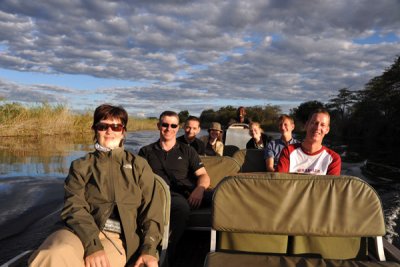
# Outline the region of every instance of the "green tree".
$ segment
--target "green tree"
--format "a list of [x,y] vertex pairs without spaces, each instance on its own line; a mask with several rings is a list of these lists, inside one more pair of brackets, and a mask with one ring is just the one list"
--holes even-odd
[[212,121],[216,121],[217,114],[216,113],[213,109],[206,109],[208,110],[203,110],[200,116],[201,126],[202,128],[206,128]]
[[182,123],[186,121],[189,116],[189,111],[187,110],[183,110],[185,111],[180,111],[178,114],[179,119],[180,123]]
[[296,108],[291,109],[290,113],[294,118],[296,120],[296,124],[300,122],[303,126],[305,124],[307,120],[310,113],[316,109],[325,107],[323,103],[322,103],[318,101],[314,100],[312,101],[304,102],[302,103]]
[[343,88],[339,90],[339,94],[334,98],[330,99],[329,103],[327,104],[327,108],[329,108],[331,112],[336,112],[342,121],[347,116],[350,114],[352,106],[356,101],[358,95],[356,91],[351,91],[347,88]]
[[397,152],[400,148],[400,142],[398,137],[400,134],[400,117],[398,116],[400,112],[400,55],[392,65],[392,66],[384,71],[382,75],[375,77],[368,82],[365,88],[358,93],[359,101],[353,105],[354,110],[349,123],[353,129],[345,133],[347,139],[353,148],[360,151],[367,157],[400,166],[400,158],[397,157]]

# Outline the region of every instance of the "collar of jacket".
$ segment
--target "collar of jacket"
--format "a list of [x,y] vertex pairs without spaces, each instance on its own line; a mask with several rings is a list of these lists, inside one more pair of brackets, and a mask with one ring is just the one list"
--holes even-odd
[[94,152],[99,158],[110,157],[116,157],[118,158],[124,155],[124,150],[125,152],[124,146],[123,146],[116,148],[109,151],[103,151],[97,150]]

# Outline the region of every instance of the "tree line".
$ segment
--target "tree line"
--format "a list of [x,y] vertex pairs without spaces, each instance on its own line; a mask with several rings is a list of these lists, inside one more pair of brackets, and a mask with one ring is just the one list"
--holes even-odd
[[[400,149],[400,55],[395,62],[380,75],[371,79],[362,90],[351,90],[347,88],[342,88],[326,103],[313,100],[302,103],[297,107],[290,110],[290,115],[294,117],[296,125],[296,134],[303,135],[303,127],[311,111],[317,108],[324,108],[330,111],[331,117],[331,129],[327,139],[330,144],[337,145],[346,145],[349,151],[357,152],[363,157],[400,167],[400,158],[397,153]],[[269,105],[262,106],[245,107],[249,120],[259,122],[264,130],[277,130],[276,120],[282,113],[280,106]],[[200,116],[203,128],[207,128],[212,121],[216,121],[226,126],[231,119],[236,117],[237,107],[227,106],[218,110],[208,109],[203,111]],[[188,110],[179,112],[180,120],[184,121],[189,115]]]

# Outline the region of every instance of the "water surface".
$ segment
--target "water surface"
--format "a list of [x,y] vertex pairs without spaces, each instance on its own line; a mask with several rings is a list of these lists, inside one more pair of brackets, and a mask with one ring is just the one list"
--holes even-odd
[[[2,138],[0,142],[0,199],[1,203],[0,210],[0,228],[9,221],[18,220],[19,216],[28,211],[32,206],[39,205],[46,197],[43,192],[50,189],[57,190],[62,194],[62,184],[68,172],[69,166],[73,160],[85,155],[88,151],[93,151],[93,141],[91,136],[85,138],[79,137],[59,136],[55,137],[31,138]],[[382,200],[384,208],[388,233],[387,238],[399,247],[398,233],[399,229],[400,199],[400,184],[396,183],[382,185],[378,183],[374,185]],[[126,149],[136,154],[142,146],[155,142],[159,137],[159,133],[155,131],[128,132],[125,144]],[[342,174],[354,175],[373,183],[363,176],[360,170],[361,163],[349,163],[343,162]],[[266,133],[276,138],[277,133]],[[199,136],[207,134],[204,129]],[[3,234],[0,230],[0,239]],[[182,129],[178,134],[182,134]]]

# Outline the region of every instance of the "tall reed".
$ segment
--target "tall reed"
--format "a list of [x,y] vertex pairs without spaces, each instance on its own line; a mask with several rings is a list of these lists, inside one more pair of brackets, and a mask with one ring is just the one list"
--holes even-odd
[[[18,103],[7,103],[0,106],[0,124],[3,126],[0,132],[0,136],[31,136],[54,135],[82,135],[91,134],[91,126],[93,118],[93,111],[87,111],[82,114],[78,114],[71,111],[64,105],[57,105],[53,106],[46,103],[30,107],[24,106]],[[147,119],[135,118],[129,115],[129,121],[127,127],[128,131],[147,130],[156,129],[157,120],[153,119]]]

